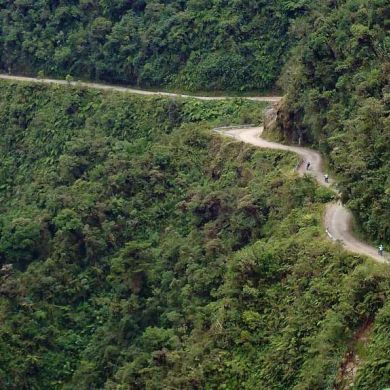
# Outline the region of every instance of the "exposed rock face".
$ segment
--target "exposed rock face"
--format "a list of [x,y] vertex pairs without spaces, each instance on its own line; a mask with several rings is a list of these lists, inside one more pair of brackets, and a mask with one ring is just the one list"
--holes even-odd
[[289,108],[284,98],[280,102],[274,103],[272,107],[267,110],[264,117],[264,128],[265,132],[276,132],[281,134],[283,140],[291,144],[300,144],[310,142],[306,130],[302,126],[298,127],[294,124],[301,122],[299,116],[302,114],[299,112],[295,112]]
[[275,130],[278,112],[278,104],[280,103],[274,103],[271,107],[266,110],[264,116],[264,130],[267,131],[271,131]]

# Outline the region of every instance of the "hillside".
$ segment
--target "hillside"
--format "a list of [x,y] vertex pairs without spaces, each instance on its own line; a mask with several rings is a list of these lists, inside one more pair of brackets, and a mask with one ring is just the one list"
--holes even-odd
[[[388,5],[386,1],[378,0],[368,2],[361,0],[351,0],[343,2],[334,10],[310,15],[302,21],[301,34],[305,34],[286,67],[283,80],[287,93],[284,106],[280,109],[278,126],[286,139],[297,141],[300,136],[303,141],[314,145],[329,159],[329,168],[339,175],[340,190],[347,205],[354,213],[357,219],[357,226],[375,241],[390,245],[390,129],[389,115],[390,39],[388,32]],[[307,33],[313,24],[317,26],[316,31],[312,33]]]
[[0,69],[29,75],[42,72],[46,75],[64,77],[69,74],[81,78],[124,83],[146,87],[163,86],[188,90],[267,90],[273,88],[292,42],[286,34],[295,18],[307,10],[308,1],[277,0],[273,2],[240,0],[228,2],[214,0],[168,1],[148,0],[126,1],[121,0],[45,1],[4,1],[0,2]]
[[[376,247],[381,243],[390,249],[389,7],[385,0],[323,0],[319,1],[123,0],[0,0],[0,72],[38,76],[36,83],[0,80],[0,388],[7,390],[166,390],[384,390],[390,383],[390,267],[344,250],[342,243],[329,240],[324,225],[325,208],[339,197],[355,216],[354,235]],[[267,103],[243,98],[207,100],[180,97],[181,92],[194,91],[204,95],[260,95],[282,89],[284,96],[277,106],[275,119],[264,136],[278,141],[272,150],[253,147],[212,131],[217,126],[253,123],[261,127]],[[175,92],[180,95],[147,96],[131,94],[125,85]],[[305,175],[305,166],[299,166],[299,144],[310,152],[314,175]],[[319,185],[325,169],[337,183],[338,193]],[[258,138],[258,129],[245,130],[261,147],[271,144]],[[62,78],[59,84],[43,82],[43,77]],[[96,80],[118,85],[94,84]]]
[[386,341],[380,336],[387,333],[389,305],[383,300],[389,290],[388,268],[365,264],[359,257],[346,254],[324,238],[319,220],[328,196],[309,178],[300,178],[291,172],[297,157],[280,152],[258,150],[209,134],[211,124],[257,120],[263,106],[246,101],[206,102],[145,98],[66,87],[1,83],[0,101],[1,130],[1,228],[0,251],[2,264],[13,264],[12,270],[1,270],[0,331],[0,374],[2,389],[60,388],[151,389],[171,388],[194,389],[224,387],[228,388],[321,389],[336,381],[337,370],[360,328],[376,318],[369,345],[363,345],[365,374],[358,378],[364,390],[371,383],[388,383],[378,359],[386,357]]

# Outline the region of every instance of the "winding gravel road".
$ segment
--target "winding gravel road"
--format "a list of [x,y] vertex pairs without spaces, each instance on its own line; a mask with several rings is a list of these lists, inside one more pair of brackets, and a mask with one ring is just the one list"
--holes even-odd
[[[259,147],[266,148],[290,151],[297,153],[304,162],[310,161],[310,170],[306,170],[306,163],[300,164],[298,168],[299,175],[309,174],[315,177],[320,184],[329,188],[337,192],[332,186],[333,180],[329,178],[329,183],[324,183],[324,175],[322,159],[320,154],[313,150],[301,147],[285,145],[268,141],[262,138],[263,127],[250,127],[252,128],[228,129],[216,129],[216,131],[236,139]],[[384,256],[380,256],[375,248],[372,247],[354,237],[351,230],[352,222],[352,216],[349,210],[344,207],[340,202],[336,203],[332,202],[327,205],[324,220],[325,229],[330,239],[341,242],[347,250],[358,254],[365,255],[379,262],[386,263],[389,256],[388,252]],[[119,86],[85,82],[80,82],[42,78],[35,78],[0,74],[0,79],[24,82],[30,82],[50,84],[69,85],[84,87],[102,90],[116,91],[134,94],[171,97],[194,98],[201,100],[222,100],[230,98],[225,96],[218,97],[198,96],[194,96],[164,92],[158,92],[148,91]],[[254,101],[277,102],[281,100],[281,97],[273,96],[263,96],[259,97],[246,97],[246,99]]]
[[[195,96],[165,92],[156,92],[114,85],[76,81],[70,81],[45,78],[37,78],[0,74],[0,79],[27,82],[64,85],[68,85],[91,88],[101,90],[105,90],[123,92],[142,95],[153,96],[178,97],[185,98],[193,98],[201,100],[223,100],[235,97],[217,96]],[[255,97],[245,97],[246,100],[269,102],[277,102],[281,100],[281,97],[273,96],[259,96]]]
[[[329,188],[338,194],[338,191],[333,188],[334,181],[329,177],[329,183],[324,182],[324,174],[322,157],[318,152],[304,147],[290,146],[268,141],[262,138],[263,127],[251,127],[249,128],[225,129],[216,129],[216,131],[224,135],[229,136],[240,141],[260,147],[294,152],[300,156],[303,163],[299,165],[297,170],[300,175],[308,174],[313,176],[321,185]],[[339,202],[332,202],[327,205],[324,220],[325,229],[329,238],[334,241],[339,241],[348,251],[362,255],[368,256],[378,262],[384,263],[388,263],[388,253],[383,256],[379,255],[375,248],[355,238],[352,233],[352,222],[353,220],[351,212]],[[306,171],[306,162],[310,161],[310,169]]]

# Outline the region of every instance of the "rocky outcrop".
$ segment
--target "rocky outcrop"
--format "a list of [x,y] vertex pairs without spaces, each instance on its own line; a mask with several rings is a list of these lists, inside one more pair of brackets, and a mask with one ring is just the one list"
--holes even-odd
[[310,142],[306,129],[302,126],[296,126],[297,123],[301,123],[301,112],[294,112],[288,105],[285,99],[281,99],[279,102],[275,102],[266,112],[264,118],[264,128],[265,134],[280,134],[280,140],[288,143],[301,145]]
[[274,131],[276,126],[277,119],[278,113],[278,107],[280,104],[280,102],[276,102],[278,103],[273,103],[271,107],[266,110],[264,114],[264,131],[268,132],[269,131]]

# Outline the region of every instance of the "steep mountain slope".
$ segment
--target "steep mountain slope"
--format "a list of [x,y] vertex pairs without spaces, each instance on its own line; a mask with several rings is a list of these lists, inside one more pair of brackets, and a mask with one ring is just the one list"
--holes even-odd
[[320,224],[324,204],[332,195],[317,186],[314,180],[293,174],[296,156],[277,151],[262,151],[210,135],[211,124],[259,120],[263,106],[241,100],[222,102],[200,102],[138,97],[60,86],[30,85],[2,82],[0,100],[0,175],[1,179],[0,258],[2,265],[0,279],[0,385],[6,389],[92,389],[200,389],[204,388],[283,389],[325,389],[336,380],[338,368],[362,324],[375,319],[372,336],[363,348],[364,376],[356,377],[364,390],[372,383],[389,384],[385,356],[388,341],[381,332],[386,331],[388,305],[385,301],[390,289],[388,269],[366,264],[359,257],[346,254],[325,239]]
[[[382,0],[369,1],[359,0],[342,1],[338,6],[319,13],[313,13],[301,27],[302,41],[285,70],[284,84],[288,94],[279,114],[278,123],[281,131],[286,139],[301,139],[314,145],[328,157],[330,168],[339,175],[340,188],[344,199],[357,217],[358,226],[367,234],[379,242],[390,244],[390,130],[389,113],[390,37],[388,31],[389,10],[388,3]],[[308,33],[311,25],[316,25],[316,31]]]
[[[209,131],[216,125],[261,122],[264,104],[236,99],[229,101],[202,101],[139,96],[75,87],[0,81],[0,388],[8,390],[53,389],[157,390],[164,389],[328,390],[337,389],[382,390],[390,385],[390,268],[344,252],[342,247],[327,240],[321,225],[325,204],[335,196],[308,177],[299,177],[294,170],[298,157],[285,151],[260,150],[218,136]],[[288,56],[281,82],[287,94],[279,108],[276,124],[282,139],[310,144],[323,153],[336,175],[344,200],[357,216],[357,226],[375,241],[390,244],[390,196],[389,63],[388,6],[386,0],[256,1],[102,0],[14,1],[0,0],[0,65],[5,71],[85,78],[171,88],[252,90],[271,88]]]
[[[325,171],[322,156],[318,152],[306,147],[292,146],[268,141],[262,137],[264,131],[264,127],[246,127],[240,128],[235,126],[233,129],[214,129],[225,135],[261,148],[292,151],[300,157],[300,161],[295,170],[302,176],[307,175],[315,178],[320,185],[330,189],[334,192],[335,197],[340,196],[335,189],[336,182],[329,176],[328,181],[324,181]],[[388,262],[390,266],[390,258],[387,252],[378,253],[378,248],[373,247],[355,237],[353,233],[351,224],[352,216],[349,210],[338,200],[327,204],[326,210],[323,221],[324,225],[324,229],[331,240],[338,241],[350,252],[365,256],[382,263]],[[309,168],[307,164],[310,164]]]
[[306,12],[308,0],[293,1],[289,0],[261,1],[237,0],[230,2],[215,0],[168,1],[148,0],[126,1],[122,0],[44,1],[14,1],[0,0],[0,67],[15,73],[35,74],[41,70],[47,75],[64,77],[68,74],[93,80],[113,81],[144,86],[168,86],[194,90],[232,89],[241,91],[273,88],[292,42],[287,33],[289,27],[296,17]]

